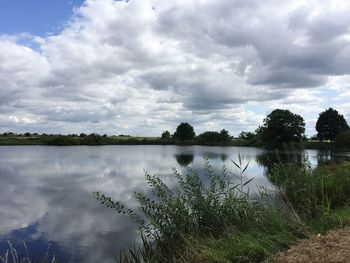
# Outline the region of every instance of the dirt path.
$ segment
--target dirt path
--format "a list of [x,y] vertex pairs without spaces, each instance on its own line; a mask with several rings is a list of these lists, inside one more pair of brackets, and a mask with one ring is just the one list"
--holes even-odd
[[331,231],[324,236],[315,236],[309,239],[300,241],[301,242],[287,251],[279,254],[275,257],[274,263],[339,263],[343,263],[350,262],[350,227]]

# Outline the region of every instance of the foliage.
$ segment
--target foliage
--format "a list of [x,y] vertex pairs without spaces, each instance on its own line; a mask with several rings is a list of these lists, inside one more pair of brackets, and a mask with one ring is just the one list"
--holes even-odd
[[232,137],[230,136],[228,131],[224,129],[222,129],[219,134],[220,138],[222,142],[228,142]]
[[195,135],[194,129],[190,124],[186,122],[187,123],[182,123],[179,125],[178,126],[174,134],[174,138],[178,139],[182,141],[189,140],[193,139]]
[[84,137],[80,140],[80,144],[87,145],[100,145],[107,144],[106,138],[105,138],[98,134],[93,133]]
[[213,131],[207,131],[197,136],[196,141],[202,144],[207,144],[211,145],[216,144],[226,144],[230,142],[231,138],[228,131],[224,129],[219,132]]
[[301,215],[310,218],[321,217],[330,214],[335,210],[350,204],[350,163],[345,162],[340,164],[321,165],[316,168],[311,168],[309,164],[306,161],[302,166],[295,163],[279,164],[275,164],[274,168],[270,170],[269,177],[283,192],[285,197],[294,209]]
[[319,140],[318,134],[315,134],[311,136],[310,139],[311,140],[315,141]]
[[49,137],[46,139],[46,143],[49,145],[65,146],[68,145],[78,145],[79,143],[79,141],[72,137],[68,136],[64,136],[60,135],[62,136],[57,136]]
[[336,110],[330,108],[320,113],[316,125],[316,130],[318,133],[318,138],[322,139],[323,140],[329,140],[333,141],[336,135],[342,132],[349,130],[349,127],[343,115],[339,114]]
[[193,239],[189,247],[191,249],[189,258],[186,262],[265,262],[264,260],[272,256],[276,253],[289,247],[295,243],[298,238],[305,237],[304,233],[298,228],[293,219],[289,221],[282,214],[272,208],[271,210],[264,210],[264,214],[259,217],[259,222],[244,230],[230,229],[220,238],[211,238]]
[[259,127],[257,133],[266,147],[273,148],[279,148],[286,144],[293,142],[300,142],[303,138],[305,130],[305,123],[303,118],[299,115],[293,113],[288,110],[276,109],[270,113],[264,120],[263,126]]
[[161,136],[161,139],[167,140],[171,139],[171,137],[170,132],[166,130],[166,131],[163,132]]
[[334,143],[335,147],[340,149],[343,148],[350,148],[350,131],[346,131],[338,134],[335,138]]
[[17,135],[12,132],[5,133],[7,132],[4,133],[0,136],[8,137],[12,137]]
[[[204,178],[189,168],[185,174],[181,174],[174,170],[174,174],[178,183],[174,189],[169,188],[160,178],[146,173],[146,179],[152,190],[152,197],[144,193],[134,193],[140,205],[139,208],[140,214],[120,203],[115,201],[101,193],[95,193],[96,198],[103,204],[114,209],[119,213],[128,215],[130,219],[138,225],[143,237],[143,247],[138,250],[130,250],[127,254],[122,253],[120,261],[131,262],[140,262],[144,260],[148,262],[185,262],[192,261],[192,258],[199,250],[201,254],[205,254],[195,241],[211,239],[218,240],[223,236],[240,240],[247,233],[261,233],[260,237],[271,230],[267,226],[275,229],[274,233],[287,232],[291,238],[282,242],[279,246],[287,246],[299,236],[303,236],[304,232],[300,223],[294,220],[293,213],[281,213],[269,202],[263,201],[271,198],[265,192],[261,192],[261,196],[252,197],[245,189],[252,179],[245,181],[243,175],[249,164],[244,166],[240,157],[238,163],[233,162],[240,170],[240,183],[235,184],[232,180],[232,174],[228,174],[225,167],[220,174],[215,173],[209,163],[204,164],[206,173]],[[266,249],[250,256],[255,261],[266,257],[271,253],[271,249],[280,241],[270,239],[258,240],[257,246],[262,247],[265,243]],[[236,259],[246,255],[248,249],[241,249],[237,247],[236,254],[231,258]],[[265,225],[274,221],[276,225]]]
[[142,232],[143,246],[139,249],[134,248],[120,254],[120,262],[261,262],[273,254],[292,245],[298,239],[316,233],[323,233],[329,229],[341,226],[350,217],[350,163],[323,165],[316,168],[311,168],[307,160],[307,156],[301,156],[295,151],[288,154],[274,153],[271,158],[273,163],[267,171],[269,177],[278,188],[273,197],[262,190],[258,196],[253,197],[242,188],[251,182],[243,180],[243,175],[249,164],[243,166],[239,156],[239,163],[232,162],[240,169],[240,183],[233,184],[229,173],[224,168],[221,174],[215,174],[210,165],[206,163],[206,176],[202,177],[190,169],[183,175],[174,170],[178,185],[174,188],[170,188],[159,178],[146,173],[146,179],[152,190],[152,195],[141,193],[134,194],[140,203],[140,214],[100,193],[94,194],[103,204],[129,216],[131,220],[137,223]]
[[[127,208],[119,202],[115,202],[102,194],[96,192],[96,196],[102,203],[112,207],[120,213],[128,214],[143,230],[148,235],[155,237],[159,235],[169,239],[176,238],[180,238],[183,233],[187,234],[200,232],[202,233],[215,234],[219,233],[228,225],[235,225],[242,224],[245,219],[245,215],[252,209],[259,213],[255,206],[255,202],[249,202],[247,193],[243,192],[239,185],[233,185],[225,169],[219,174],[214,173],[208,162],[206,165],[206,179],[210,180],[207,184],[196,172],[189,168],[186,174],[181,174],[174,169],[174,175],[178,182],[178,186],[174,189],[170,189],[159,177],[145,173],[147,183],[151,186],[154,199],[149,198],[145,193],[140,192],[135,194],[136,199],[140,202],[140,209],[149,221],[148,223],[142,220],[143,216]],[[246,185],[249,182],[244,182],[242,186]]]
[[[35,263],[35,261],[34,260],[30,258],[27,246],[25,242],[23,240],[23,244],[26,254],[27,255],[20,255],[14,247],[12,243],[9,241],[7,241],[8,245],[9,248],[7,249],[3,255],[0,255],[0,263]],[[40,261],[40,262],[45,263],[56,263],[57,261],[55,255],[51,255],[50,250],[50,248],[51,244],[49,243],[45,254]]]
[[332,144],[330,142],[326,141],[320,141],[310,140],[306,140],[304,143],[304,148],[307,149],[316,149],[322,151],[328,151],[332,150]]
[[244,131],[240,133],[238,137],[238,141],[240,142],[240,145],[249,146],[259,146],[261,145],[261,141],[257,133],[251,132],[244,132]]
[[[147,183],[151,186],[153,198],[148,197],[145,193],[141,192],[134,194],[140,205],[139,209],[143,214],[138,214],[121,203],[115,201],[101,193],[95,193],[96,198],[103,204],[114,209],[119,213],[127,214],[131,220],[138,224],[143,233],[157,242],[160,247],[168,247],[164,244],[171,244],[171,249],[165,253],[179,253],[185,242],[184,238],[195,235],[216,236],[222,233],[228,226],[240,228],[243,228],[250,224],[251,217],[259,218],[262,212],[262,206],[257,202],[250,199],[248,193],[243,191],[243,187],[248,184],[251,180],[244,182],[241,175],[241,184],[234,184],[225,169],[219,174],[215,173],[207,161],[205,168],[206,173],[204,179],[194,171],[189,168],[186,174],[181,174],[174,169],[174,175],[179,183],[175,189],[170,189],[160,178],[146,173],[146,177]],[[241,169],[243,174],[247,166]],[[242,168],[242,164],[237,166]]]

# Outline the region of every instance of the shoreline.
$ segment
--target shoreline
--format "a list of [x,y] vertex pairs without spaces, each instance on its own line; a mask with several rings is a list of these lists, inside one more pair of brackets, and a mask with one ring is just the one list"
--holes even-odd
[[[78,146],[94,146],[117,145],[166,145],[189,146],[207,146],[230,147],[252,147],[263,148],[261,144],[254,144],[238,139],[233,139],[228,142],[206,141],[195,140],[181,141],[170,139],[163,139],[159,137],[132,137],[112,136],[108,137],[98,136],[92,138],[88,136],[84,137],[72,136],[51,135],[49,136],[17,137],[0,137],[0,146]],[[304,142],[301,146],[301,149],[330,150],[334,150],[330,142],[326,142],[309,140]]]

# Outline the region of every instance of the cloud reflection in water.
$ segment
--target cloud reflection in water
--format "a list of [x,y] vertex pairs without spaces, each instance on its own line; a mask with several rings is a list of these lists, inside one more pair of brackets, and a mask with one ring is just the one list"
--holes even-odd
[[229,159],[236,160],[239,151],[245,163],[249,158],[251,162],[244,179],[255,178],[249,191],[255,191],[260,185],[269,188],[273,187],[263,174],[263,168],[255,162],[255,157],[262,152],[254,148],[216,147],[186,146],[114,146],[92,147],[85,146],[79,147],[33,147],[0,147],[0,183],[2,187],[0,194],[1,205],[0,214],[1,221],[0,228],[0,253],[5,247],[5,240],[9,239],[13,241],[15,245],[20,245],[25,240],[33,257],[40,258],[45,251],[48,242],[54,242],[57,256],[61,262],[73,259],[85,262],[113,262],[113,255],[117,254],[120,249],[132,246],[138,239],[138,233],[135,226],[124,217],[116,214],[116,212],[101,205],[92,196],[92,191],[100,191],[133,207],[137,205],[133,196],[134,191],[147,191],[147,187],[144,177],[144,171],[161,176],[170,186],[175,183],[171,168],[175,166],[180,172],[186,169],[179,160],[177,156],[191,156],[185,160],[194,170],[203,173],[203,159],[208,157],[213,167],[221,168],[224,163],[230,169],[235,169]]

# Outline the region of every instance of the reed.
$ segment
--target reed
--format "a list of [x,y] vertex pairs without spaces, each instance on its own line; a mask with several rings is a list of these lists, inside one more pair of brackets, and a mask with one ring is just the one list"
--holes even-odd
[[[28,249],[27,245],[25,241],[23,241],[23,245],[25,250],[25,255],[20,255],[10,241],[7,241],[8,247],[8,248],[4,253],[3,255],[0,255],[0,263],[35,263],[35,262],[29,255]],[[59,262],[56,259],[55,255],[51,255],[50,250],[51,244],[49,243],[47,247],[45,255],[44,255],[40,261],[42,263],[55,263]]]
[[[140,192],[134,194],[139,203],[139,213],[112,199],[99,192],[94,193],[95,197],[104,205],[126,215],[139,226],[143,242],[141,248],[133,248],[122,252],[116,261],[125,262],[223,262],[229,260],[240,261],[245,258],[254,262],[259,262],[278,250],[289,246],[299,238],[307,236],[307,229],[292,208],[278,204],[275,194],[263,190],[257,195],[251,195],[245,189],[253,180],[245,180],[243,175],[246,171],[249,164],[243,164],[240,155],[237,162],[232,161],[240,171],[237,175],[228,172],[225,167],[218,173],[211,167],[208,161],[205,162],[205,173],[204,178],[190,168],[183,175],[174,169],[174,175],[177,180],[177,186],[171,190],[159,177],[146,173],[145,177],[152,190],[152,197]],[[239,176],[239,183],[234,183],[233,176]],[[228,248],[224,252],[219,248]]]

